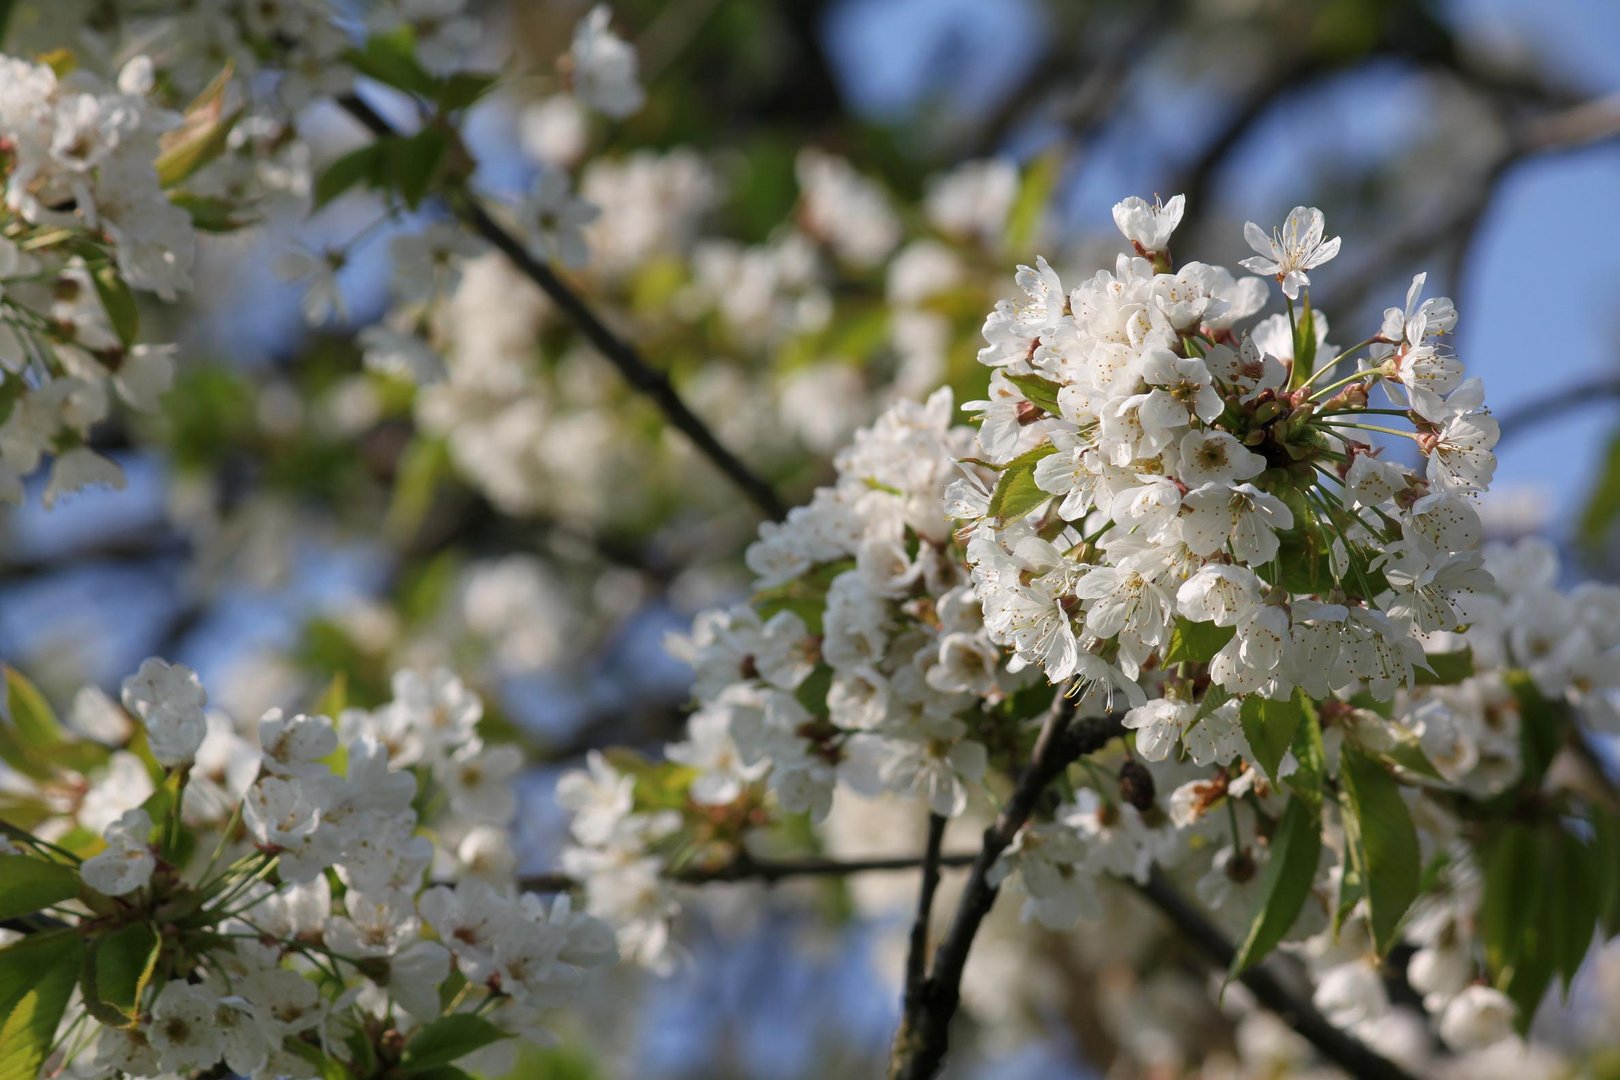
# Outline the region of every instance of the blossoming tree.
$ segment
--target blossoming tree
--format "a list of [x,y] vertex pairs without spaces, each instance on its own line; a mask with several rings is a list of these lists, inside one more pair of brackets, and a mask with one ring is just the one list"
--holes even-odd
[[[934,1077],[959,1051],[970,1013],[1011,1032],[1014,1007],[1062,1005],[1098,1065],[1143,1075],[1178,1045],[1177,1076],[1469,1076],[1543,1048],[1530,1026],[1620,924],[1620,805],[1599,744],[1620,707],[1620,588],[1565,582],[1550,544],[1489,542],[1477,502],[1492,480],[1499,423],[1453,347],[1460,312],[1418,273],[1401,302],[1346,333],[1311,296],[1342,251],[1321,210],[1299,205],[1274,230],[1247,223],[1236,269],[1185,257],[1186,197],[1116,203],[1117,255],[1040,258],[1038,223],[1062,162],[971,161],[925,182],[912,214],[843,157],[797,149],[791,211],[752,243],[704,231],[723,194],[718,162],[689,149],[609,151],[619,124],[651,108],[636,51],[599,6],[567,29],[520,135],[539,170],[522,198],[492,180],[471,118],[536,71],[483,65],[480,22],[457,0],[391,0],[363,7],[293,0],[171,9],[118,1],[66,47],[43,14],[16,29],[39,44],[1,59],[0,502],[50,507],[80,489],[123,485],[117,448],[148,437],[173,454],[178,515],[241,561],[282,558],[313,504],[398,548],[397,608],[320,619],[305,660],[322,677],[264,710],[218,707],[191,666],[150,657],[111,695],[87,685],[63,708],[9,665],[0,741],[0,1075],[430,1078],[534,1073],[518,1047],[548,1043],[608,980],[679,970],[693,911],[830,879],[847,909],[890,914],[899,1009],[888,1075]],[[611,747],[612,721],[589,725],[554,789],[568,836],[544,870],[522,860],[520,728],[473,686],[489,663],[511,678],[577,657],[608,621],[672,591],[681,551],[711,577],[703,609],[668,646],[691,669],[690,701],[651,749]],[[231,374],[185,371],[158,306],[209,288],[216,252],[281,216],[330,218],[346,205],[372,219],[272,260],[313,327],[344,322],[369,245],[386,233],[387,300],[336,359],[342,379],[248,389]],[[275,496],[186,511],[188,481],[227,484],[226,458],[282,478]],[[467,566],[444,560],[452,501],[517,538]],[[1584,106],[1540,135],[1579,144],[1620,128]],[[337,115],[359,138],[311,166],[311,129]],[[674,554],[621,541],[651,520]],[[1580,1046],[1549,1068],[1602,1061]],[[123,410],[163,414],[155,435]]]

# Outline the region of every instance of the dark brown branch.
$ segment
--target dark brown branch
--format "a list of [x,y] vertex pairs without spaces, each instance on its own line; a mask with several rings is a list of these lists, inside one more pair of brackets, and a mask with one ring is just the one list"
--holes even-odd
[[[675,873],[672,880],[693,885],[758,881],[770,884],[790,878],[812,877],[839,877],[865,873],[915,870],[924,864],[925,857],[913,855],[848,859],[813,857],[786,859],[761,858],[742,853],[729,862],[713,868],[693,868]],[[568,875],[557,873],[528,875],[519,880],[520,889],[532,892],[561,892],[580,884]],[[976,859],[975,853],[940,853],[937,862],[940,868],[966,867]]]
[[[666,374],[650,365],[635,347],[607,327],[587,303],[543,261],[535,257],[525,244],[495,221],[481,202],[470,194],[456,200],[455,211],[467,226],[502,253],[520,271],[537,285],[631,386],[652,400],[672,425],[683,433],[737,488],[767,516],[774,520],[784,517],[786,508],[770,483],[739,460],[687,406]],[[399,134],[389,121],[359,97],[351,94],[340,99],[341,106],[378,138]]]
[[1043,725],[1029,763],[1007,803],[984,834],[982,848],[974,860],[950,928],[934,954],[932,968],[903,1014],[891,1055],[890,1080],[922,1080],[937,1075],[947,1050],[949,1026],[959,1006],[961,980],[972,942],[1000,890],[989,878],[993,867],[1027,821],[1049,784],[1077,759],[1098,750],[1125,731],[1120,714],[1072,722],[1069,703],[1061,696]]
[[947,820],[943,815],[929,813],[926,846],[923,861],[917,913],[911,931],[907,956],[904,997],[907,1012],[915,1007],[915,998],[922,992],[927,972],[927,955],[928,933],[934,898],[940,878],[941,847]]
[[[1363,1042],[1329,1022],[1309,1001],[1283,984],[1265,966],[1252,967],[1238,978],[1265,1008],[1274,1013],[1313,1045],[1320,1054],[1359,1080],[1414,1080],[1410,1073],[1367,1047]],[[1236,954],[1235,946],[1156,869],[1146,885],[1139,889],[1211,962],[1221,969],[1229,969]]]

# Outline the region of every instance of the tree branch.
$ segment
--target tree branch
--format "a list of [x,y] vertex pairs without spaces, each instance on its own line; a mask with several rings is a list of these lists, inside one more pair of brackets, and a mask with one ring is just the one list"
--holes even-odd
[[[1310,1002],[1287,987],[1262,965],[1248,970],[1238,978],[1268,1010],[1274,1013],[1313,1045],[1323,1056],[1359,1080],[1415,1080],[1409,1072],[1365,1046],[1360,1040],[1329,1022]],[[1147,884],[1138,888],[1216,967],[1229,970],[1236,953],[1234,945],[1155,868]]]
[[1620,375],[1605,375],[1577,382],[1500,414],[1498,418],[1501,433],[1498,444],[1546,421],[1565,418],[1571,410],[1591,405],[1612,402],[1620,398]]
[[[925,865],[926,857],[913,855],[844,859],[808,857],[781,860],[755,857],[744,852],[718,867],[685,869],[671,876],[676,882],[693,885],[758,881],[770,884],[789,878],[812,877],[840,877],[865,873],[913,870]],[[521,890],[532,892],[562,892],[577,886],[579,881],[563,873],[543,873],[521,877],[518,883]],[[966,867],[976,859],[975,853],[940,853],[937,858],[938,868]]]
[[1356,307],[1371,288],[1404,263],[1453,241],[1464,241],[1483,220],[1503,180],[1513,168],[1533,158],[1582,150],[1620,137],[1620,95],[1611,95],[1520,123],[1510,132],[1507,146],[1488,165],[1467,194],[1452,200],[1450,212],[1438,215],[1426,212],[1421,220],[1391,232],[1391,241],[1340,282],[1321,307],[1342,311]]
[[982,848],[974,860],[949,931],[935,952],[932,969],[903,1015],[893,1046],[889,1073],[891,1080],[920,1080],[937,1075],[947,1050],[949,1025],[960,1004],[960,984],[972,941],[1000,891],[990,880],[991,870],[1031,815],[1047,786],[1075,760],[1098,750],[1125,731],[1120,713],[1072,722],[1071,706],[1060,695],[1039,734],[1030,762],[1006,805],[984,834]]
[[[663,372],[651,366],[634,346],[608,328],[584,300],[514,235],[501,226],[473,194],[466,193],[454,206],[457,216],[472,230],[506,256],[515,267],[539,287],[631,386],[652,400],[673,426],[682,432],[753,504],[774,521],[785,516],[786,508],[770,483],[754,472],[721,443],[707,425],[692,412]],[[391,123],[361,98],[352,94],[339,99],[341,106],[378,138],[399,135]]]
[[906,966],[904,1008],[908,1011],[915,1007],[916,999],[922,992],[927,972],[927,947],[929,926],[933,903],[940,877],[941,846],[947,820],[944,816],[931,812],[928,819],[928,834],[923,862],[917,914],[911,931]]

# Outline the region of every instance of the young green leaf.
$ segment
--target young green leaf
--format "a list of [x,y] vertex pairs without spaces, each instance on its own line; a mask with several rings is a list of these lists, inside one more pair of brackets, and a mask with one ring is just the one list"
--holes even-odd
[[0,855],[0,919],[10,919],[35,914],[50,906],[63,902],[77,895],[80,885],[79,872],[72,866],[29,855]]
[[423,1027],[406,1043],[401,1063],[407,1075],[416,1075],[441,1066],[445,1066],[466,1055],[509,1036],[483,1018],[467,1013],[458,1013],[443,1017]]
[[1422,871],[1416,831],[1398,784],[1382,763],[1347,744],[1340,753],[1340,778],[1344,799],[1344,826],[1354,865],[1361,877],[1369,909],[1369,922],[1376,950],[1382,955],[1395,943],[1397,927],[1417,895]]
[[1025,375],[1007,375],[1008,381],[1022,391],[1026,399],[1050,414],[1059,415],[1060,411],[1057,394],[1060,388],[1059,384],[1038,375],[1029,374]]
[[1424,686],[1457,684],[1474,674],[1474,662],[1471,648],[1466,646],[1459,651],[1425,654],[1429,669],[1419,667],[1415,671],[1415,681],[1417,685]]
[[1285,936],[1296,920],[1310,894],[1319,861],[1321,846],[1319,811],[1303,799],[1294,798],[1289,801],[1277,830],[1272,838],[1269,858],[1262,873],[1259,904],[1246,935],[1233,961],[1228,977],[1234,977],[1263,959]]
[[83,942],[71,929],[30,935],[0,950],[0,1080],[34,1080],[38,1077],[80,972]]
[[140,318],[138,308],[133,294],[114,266],[106,265],[95,271],[91,278],[111,326],[125,349],[132,348],[139,339]]
[[1170,643],[1161,662],[1166,666],[1180,662],[1207,663],[1231,640],[1235,633],[1235,627],[1220,627],[1211,622],[1192,622],[1178,615],[1175,620]]
[[326,167],[315,180],[312,197],[312,209],[319,210],[351,188],[364,183],[369,184],[380,171],[386,140],[378,140],[339,157]]
[[1243,700],[1240,715],[1243,730],[1256,763],[1262,767],[1267,777],[1276,782],[1281,760],[1293,742],[1304,713],[1294,698],[1277,701],[1253,694]]
[[1039,461],[1055,451],[1055,447],[1048,443],[1022,455],[1007,465],[1000,475],[989,503],[989,514],[1002,521],[1016,520],[1052,498],[1051,494],[1039,488],[1034,479],[1035,468]]

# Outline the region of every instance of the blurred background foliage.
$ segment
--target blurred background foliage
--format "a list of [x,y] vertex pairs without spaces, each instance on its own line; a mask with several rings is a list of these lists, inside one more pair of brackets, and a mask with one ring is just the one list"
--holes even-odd
[[[746,253],[821,235],[806,217],[797,164],[806,146],[846,158],[885,192],[906,237],[943,243],[962,269],[952,287],[897,301],[892,262],[817,258],[793,300],[816,316],[775,321],[761,334],[692,296],[699,281],[687,236],[624,268],[596,262],[577,277],[578,287],[678,385],[701,416],[796,504],[831,475],[830,455],[887,400],[950,383],[960,403],[983,393],[977,329],[1019,261],[1093,267],[1118,249],[1107,208],[1124,194],[1188,195],[1177,251],[1229,263],[1242,252],[1241,223],[1277,221],[1295,202],[1322,206],[1346,253],[1321,276],[1318,303],[1345,342],[1401,298],[1418,269],[1463,312],[1457,350],[1486,383],[1505,427],[1498,484],[1483,508],[1495,535],[1550,534],[1586,577],[1620,577],[1620,435],[1614,434],[1620,280],[1619,6],[1592,0],[791,0],[619,0],[614,23],[640,50],[650,105],[622,125],[590,132],[591,162],[692,153],[721,195],[697,215],[702,233]],[[379,206],[355,193],[306,220],[302,207],[264,206],[260,229],[211,242],[191,308],[145,314],[183,344],[181,375],[157,419],[121,417],[98,434],[130,475],[126,491],[87,494],[47,516],[36,504],[0,518],[0,657],[33,673],[59,702],[85,681],[111,686],[147,654],[191,663],[230,711],[317,698],[340,672],[356,705],[386,699],[388,673],[404,662],[446,662],[478,684],[499,724],[531,749],[535,768],[524,789],[526,864],[546,868],[561,825],[549,793],[558,765],[610,743],[655,749],[680,728],[686,673],[660,646],[699,607],[736,596],[757,513],[514,276],[492,286],[534,309],[533,378],[547,399],[546,440],[520,494],[493,493],[423,415],[412,385],[362,369],[356,334],[385,310],[389,235],[434,215],[377,223]],[[671,980],[633,985],[628,974],[598,1002],[592,1022],[621,1032],[622,1061],[603,1063],[574,1043],[524,1063],[523,1076],[816,1076],[877,1069],[895,1014],[894,994],[873,974],[873,929],[853,922],[842,886],[817,885],[812,903],[726,908],[692,932],[694,961]],[[513,194],[531,177],[524,118],[554,87],[516,77],[475,109],[468,138],[486,191]],[[981,1049],[983,1076],[1087,1074],[1079,1061],[1110,1058],[1085,1010],[1052,1007],[1029,1019],[1041,1039]],[[936,176],[990,156],[1016,163],[1019,180],[997,235],[949,236],[924,210]],[[514,71],[550,69],[585,5],[558,0],[484,3],[487,60],[516,50]],[[267,272],[276,251],[369,233],[341,274],[350,318],[306,332],[295,292]],[[94,2],[18,8],[8,50],[40,50],[94,28]],[[303,121],[320,165],[358,144],[361,133],[342,115],[316,111]],[[1049,976],[1079,986],[1095,974],[1069,970]],[[928,315],[926,344],[905,316]]]

